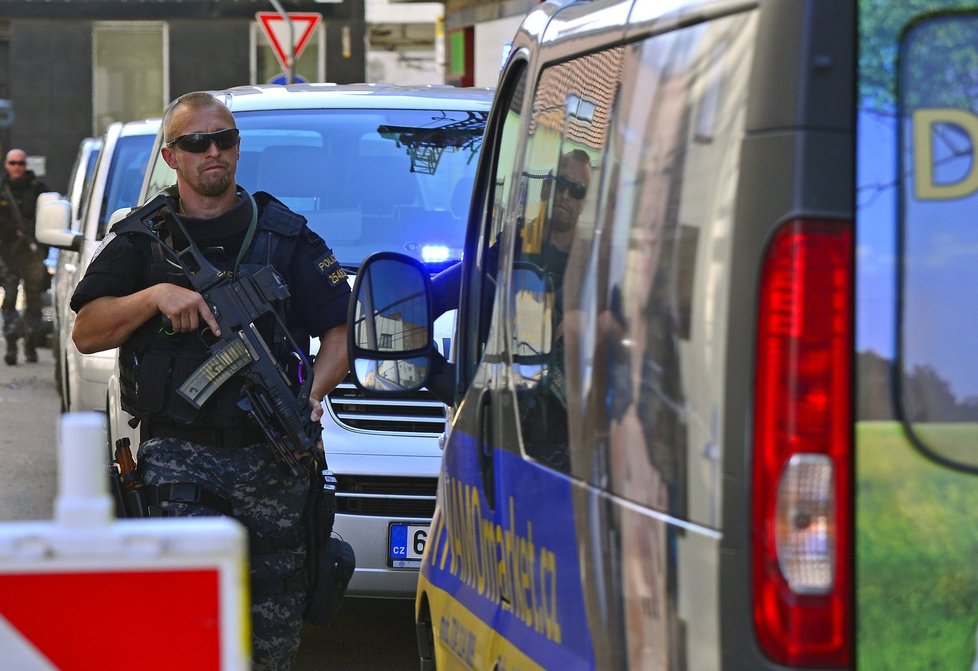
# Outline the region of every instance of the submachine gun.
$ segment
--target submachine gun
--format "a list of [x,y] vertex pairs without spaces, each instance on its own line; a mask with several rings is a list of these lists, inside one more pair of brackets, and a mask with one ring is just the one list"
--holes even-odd
[[[276,303],[287,299],[290,293],[280,274],[269,264],[254,272],[242,270],[233,277],[216,269],[198,248],[175,215],[165,194],[161,194],[145,206],[117,223],[113,230],[117,233],[138,233],[148,235],[158,242],[163,252],[185,272],[194,290],[203,296],[220,328],[221,336],[210,347],[210,357],[178,388],[178,393],[198,410],[223,384],[236,375],[247,379],[243,389],[245,407],[265,433],[278,459],[288,466],[294,475],[300,475],[299,455],[311,455],[318,465],[324,466],[324,458],[316,453],[320,429],[310,418],[309,398],[312,380],[312,368],[307,356],[293,338],[275,307]],[[293,386],[254,323],[265,315],[271,317],[275,338],[284,338],[299,367],[299,386]],[[175,222],[189,244],[185,250],[177,252],[164,242],[159,233],[160,225],[166,221]],[[253,212],[257,213],[257,207],[252,199]]]

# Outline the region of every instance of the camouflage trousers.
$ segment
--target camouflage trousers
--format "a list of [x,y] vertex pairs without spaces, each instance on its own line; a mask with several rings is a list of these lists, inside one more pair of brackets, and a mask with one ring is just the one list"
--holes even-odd
[[[48,286],[48,276],[46,268],[41,257],[24,245],[13,248],[0,247],[0,286],[3,290],[2,314],[3,324],[3,333],[6,338],[17,338],[22,336],[33,339],[41,331],[42,309],[42,295]],[[23,319],[16,309],[18,287],[22,280],[25,304]]]
[[[271,448],[266,445],[243,447],[211,447],[173,438],[152,438],[142,443],[138,451],[138,469],[144,483],[150,485],[178,482],[196,483],[227,499],[231,504],[234,518],[247,527],[252,544],[257,539],[283,538],[302,529],[302,518],[309,487],[308,476],[293,477],[286,468],[274,459]],[[278,671],[292,669],[298,648],[305,598],[304,591],[253,589],[251,609],[253,669],[257,671]],[[305,549],[301,543],[295,548],[263,554],[252,554],[249,558],[252,581],[269,583],[301,572],[305,565]],[[163,504],[169,516],[204,516],[216,514],[214,510],[200,505],[175,502]]]

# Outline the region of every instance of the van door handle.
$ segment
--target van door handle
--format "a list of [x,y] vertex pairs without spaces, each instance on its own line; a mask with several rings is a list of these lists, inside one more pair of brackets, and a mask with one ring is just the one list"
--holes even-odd
[[484,491],[489,508],[495,509],[494,468],[494,462],[493,458],[494,446],[493,416],[491,398],[491,392],[485,390],[479,398],[477,424],[478,430],[477,443],[479,451],[479,461]]

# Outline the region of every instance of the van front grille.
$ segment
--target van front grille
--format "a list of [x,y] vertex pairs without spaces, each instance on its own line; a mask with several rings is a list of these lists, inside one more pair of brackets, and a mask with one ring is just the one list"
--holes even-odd
[[431,518],[434,513],[437,485],[437,478],[423,477],[397,477],[336,475],[338,483],[337,488],[337,513],[342,514],[390,517]]
[[365,395],[348,377],[327,396],[330,410],[338,423],[346,428],[385,433],[427,434],[436,436],[444,432],[446,419],[445,406],[426,389],[391,397],[374,397]]

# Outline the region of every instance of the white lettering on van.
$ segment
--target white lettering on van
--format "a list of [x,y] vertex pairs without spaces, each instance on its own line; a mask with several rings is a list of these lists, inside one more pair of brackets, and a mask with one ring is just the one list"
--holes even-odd
[[561,628],[558,620],[557,595],[557,555],[549,549],[534,542],[533,523],[528,520],[522,530],[515,526],[515,500],[511,496],[508,500],[509,523],[504,526],[483,517],[479,490],[454,478],[446,477],[441,513],[435,520],[431,554],[433,568],[450,573],[481,596],[518,618],[523,624],[557,643],[561,643]]

